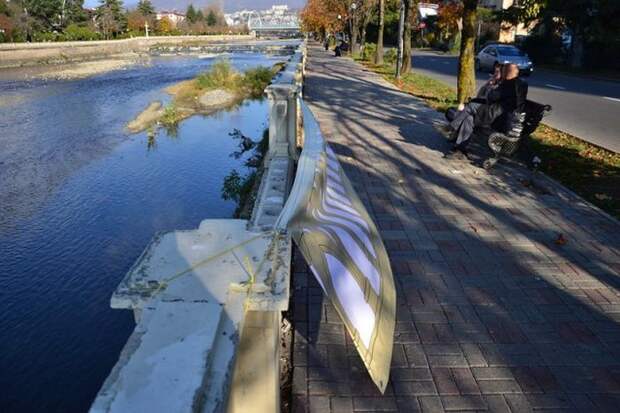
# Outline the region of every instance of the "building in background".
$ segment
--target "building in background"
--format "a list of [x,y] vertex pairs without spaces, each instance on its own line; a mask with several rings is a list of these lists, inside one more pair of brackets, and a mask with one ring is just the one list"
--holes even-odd
[[[521,23],[517,26],[504,22],[502,22],[497,29],[498,35],[498,41],[508,43],[514,42],[518,36],[527,36],[533,25],[527,26]],[[517,6],[520,0],[480,0],[479,6],[494,10],[504,10],[514,5]]]
[[423,20],[430,16],[437,16],[438,14],[439,6],[438,4],[430,3],[419,3],[418,6],[419,20]]

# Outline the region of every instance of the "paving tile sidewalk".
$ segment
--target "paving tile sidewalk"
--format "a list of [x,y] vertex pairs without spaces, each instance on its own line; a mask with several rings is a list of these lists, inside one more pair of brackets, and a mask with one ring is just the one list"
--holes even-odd
[[[435,127],[442,122],[441,115],[414,98],[395,90],[390,84],[349,59],[332,57],[316,47],[310,47],[305,97],[350,178],[381,231],[391,259],[398,295],[397,322],[390,383],[384,396],[377,392],[334,310],[324,297],[300,256],[295,255],[293,313],[295,329],[293,360],[293,412],[398,411],[402,412],[475,411],[519,412],[549,409],[579,411],[620,411],[620,225],[554,182],[540,178],[536,187],[523,184],[529,172],[516,166],[500,167],[491,174],[466,162],[442,159],[441,154],[447,144]],[[554,242],[560,232],[568,240],[564,246]]]

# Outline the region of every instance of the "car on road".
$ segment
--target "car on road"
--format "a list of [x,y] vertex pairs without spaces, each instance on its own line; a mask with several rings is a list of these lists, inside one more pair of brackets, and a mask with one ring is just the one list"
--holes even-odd
[[531,74],[533,70],[533,64],[528,55],[516,46],[510,44],[492,43],[485,46],[478,54],[475,59],[475,66],[477,71],[486,70],[491,72],[496,64],[500,64],[515,63],[519,68],[521,73],[527,76]]

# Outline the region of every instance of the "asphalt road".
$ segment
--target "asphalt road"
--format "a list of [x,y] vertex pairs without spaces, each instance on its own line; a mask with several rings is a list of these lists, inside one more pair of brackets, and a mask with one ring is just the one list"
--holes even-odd
[[[550,104],[553,108],[552,113],[545,117],[544,122],[553,127],[610,150],[620,153],[620,82],[606,81],[574,76],[535,68],[534,73],[526,80],[529,84],[528,98],[541,103]],[[457,57],[434,52],[414,51],[413,62],[414,71],[427,75],[456,87]],[[478,87],[489,78],[488,73],[477,72]]]

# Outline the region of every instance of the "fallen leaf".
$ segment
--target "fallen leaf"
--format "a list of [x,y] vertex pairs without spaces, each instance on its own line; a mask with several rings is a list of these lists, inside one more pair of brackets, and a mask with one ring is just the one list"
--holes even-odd
[[567,242],[566,238],[560,233],[557,238],[554,242],[557,245],[565,245]]
[[605,194],[598,193],[594,195],[596,199],[603,201],[607,200],[611,200],[613,198]]

